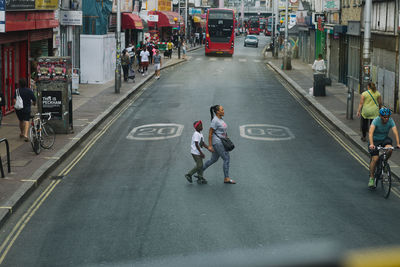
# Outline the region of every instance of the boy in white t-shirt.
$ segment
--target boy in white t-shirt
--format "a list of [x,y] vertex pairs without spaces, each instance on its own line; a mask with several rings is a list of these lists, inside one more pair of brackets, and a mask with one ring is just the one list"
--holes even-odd
[[202,122],[201,120],[199,121],[195,121],[194,124],[195,131],[193,134],[191,144],[191,153],[196,165],[194,168],[185,175],[185,178],[191,183],[193,182],[192,177],[193,174],[197,172],[198,176],[195,176],[198,178],[197,183],[200,184],[206,184],[207,180],[203,178],[203,160],[205,156],[202,151],[201,147],[208,147],[208,145],[204,143],[204,139],[202,134],[201,132],[203,129]]

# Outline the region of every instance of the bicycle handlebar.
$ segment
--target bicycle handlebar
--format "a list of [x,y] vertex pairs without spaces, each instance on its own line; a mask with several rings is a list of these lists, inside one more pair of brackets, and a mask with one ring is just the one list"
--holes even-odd
[[49,113],[36,113],[35,116],[41,116],[39,117],[44,116],[49,116],[47,120],[50,120],[52,116],[51,112],[47,112]]
[[379,146],[375,148],[378,150],[397,150],[400,148],[394,147],[385,147]]

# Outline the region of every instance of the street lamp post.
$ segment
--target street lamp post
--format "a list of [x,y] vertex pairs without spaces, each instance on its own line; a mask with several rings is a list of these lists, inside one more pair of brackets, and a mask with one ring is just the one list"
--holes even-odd
[[289,46],[288,48],[288,1],[290,0],[286,0],[285,13],[285,31],[284,48],[283,67],[284,70],[290,70],[292,69],[291,62],[291,58],[290,53],[288,50]]
[[278,20],[279,0],[275,0],[274,13],[273,19],[274,27],[274,33],[273,37],[274,41],[274,57],[277,58],[278,58],[279,45],[278,38],[279,33],[278,30]]
[[120,0],[117,0],[117,21],[116,40],[116,60],[115,79],[115,93],[120,93],[121,81],[121,30],[121,11]]

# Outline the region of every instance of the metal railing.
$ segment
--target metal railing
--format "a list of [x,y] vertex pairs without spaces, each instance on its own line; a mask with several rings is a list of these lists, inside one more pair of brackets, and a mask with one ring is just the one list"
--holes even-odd
[[[1,140],[0,138],[0,143],[4,142],[6,145],[7,161],[8,173],[10,173],[11,172],[10,159],[9,144],[7,139],[6,138],[2,138]],[[3,165],[1,157],[0,158],[0,165],[1,177],[4,178],[5,176],[4,172]]]

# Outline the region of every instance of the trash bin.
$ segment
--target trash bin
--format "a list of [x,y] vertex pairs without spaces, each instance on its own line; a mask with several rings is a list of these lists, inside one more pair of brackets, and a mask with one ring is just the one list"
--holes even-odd
[[325,87],[325,74],[320,74],[315,73],[314,75],[313,90],[313,95],[316,96],[326,96]]
[[56,133],[65,133],[65,134],[73,132],[72,115],[72,93],[71,70],[71,61],[70,57],[40,57],[38,60],[38,65],[37,69],[38,73],[38,77],[36,82],[38,95],[38,111],[41,113],[52,113],[52,118],[48,123],[52,126]]

